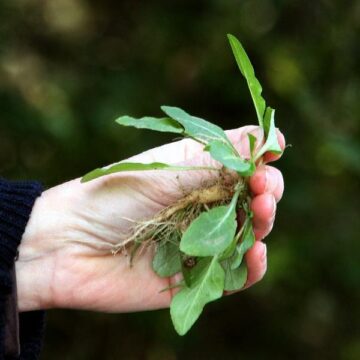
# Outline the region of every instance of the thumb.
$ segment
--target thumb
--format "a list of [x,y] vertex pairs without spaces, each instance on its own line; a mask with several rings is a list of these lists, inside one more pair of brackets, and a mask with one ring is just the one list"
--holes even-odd
[[[184,139],[179,141],[178,141],[154,148],[132,157],[126,160],[133,162],[162,162],[170,164],[177,164],[181,163],[183,164],[197,157],[200,165],[204,166],[208,160],[208,153],[203,151],[204,146],[201,144],[191,139]],[[259,139],[256,144],[257,147],[261,146],[263,137],[263,131],[257,126],[246,126],[239,128],[226,131],[226,134],[242,156],[248,157],[250,153],[248,133],[250,133]],[[200,158],[204,155],[204,159]]]

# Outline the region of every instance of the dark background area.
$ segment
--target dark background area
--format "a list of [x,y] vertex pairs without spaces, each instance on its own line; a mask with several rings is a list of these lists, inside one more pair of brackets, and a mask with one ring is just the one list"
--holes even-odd
[[118,127],[113,121],[119,115],[160,115],[159,105],[176,105],[226,128],[232,128],[256,123],[256,117],[246,85],[236,67],[225,35],[229,32],[240,38],[251,57],[269,104],[277,109],[277,123],[292,146],[277,165],[283,172],[286,183],[285,195],[279,206],[276,225],[268,240],[268,271],[263,281],[253,288],[208,306],[200,320],[186,337],[178,337],[172,328],[168,310],[147,313],[108,315],[86,312],[57,310],[49,311],[45,346],[42,359],[61,360],[104,359],[360,359],[360,244],[359,199],[360,153],[359,136],[360,114],[360,1],[211,0],[207,1],[23,0],[0,0],[0,175],[12,179],[39,179],[48,187],[82,175],[95,167],[118,161],[146,149],[172,140],[172,136]]

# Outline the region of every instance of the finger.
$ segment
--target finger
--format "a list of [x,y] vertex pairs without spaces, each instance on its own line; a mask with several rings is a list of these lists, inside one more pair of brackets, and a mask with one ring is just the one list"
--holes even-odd
[[[266,163],[275,161],[279,159],[282,155],[282,153],[280,154],[274,154],[270,152],[266,152],[263,157],[263,161]],[[281,130],[276,129],[278,142],[282,151],[284,151],[286,144],[286,143],[284,135],[279,131]]]
[[203,146],[202,144],[190,139],[182,139],[184,140],[177,141],[154,148],[132,157],[127,160],[138,162],[160,162],[172,164],[179,163],[183,162],[192,158],[200,154],[203,150]]
[[[201,187],[219,177],[219,171],[214,171],[201,170],[197,171],[164,172],[160,178],[157,171],[149,171],[143,174],[131,174],[132,179],[137,177],[150,182],[157,193],[152,192],[152,199],[158,201],[160,198],[162,204],[167,205],[176,200],[180,197],[196,188]],[[140,162],[144,163],[155,162],[161,162],[183,166],[205,166],[217,169],[221,169],[221,164],[212,158],[209,152],[203,151],[203,145],[189,139],[180,141],[155,148],[126,160],[132,162]],[[237,146],[241,145],[241,139],[245,137],[247,141],[247,133],[257,130],[258,126],[247,126],[237,129],[228,131],[227,133],[233,142],[237,142]],[[116,174],[117,178],[126,176],[126,174]],[[166,198],[164,198],[164,189],[166,189]]]
[[248,250],[245,256],[247,266],[248,270],[248,276],[246,284],[244,288],[247,288],[251,286],[262,279],[267,269],[267,249],[266,244],[260,241],[256,241],[252,248]]
[[169,278],[169,288],[170,300],[181,290],[181,286],[177,286],[179,283],[180,285],[183,280],[183,276],[182,273],[178,273]]
[[253,213],[253,226],[256,240],[261,240],[270,233],[272,229],[275,217],[276,211],[276,202],[274,196],[271,194],[266,193],[257,196],[252,199],[251,204],[251,209]]
[[[264,143],[265,142],[264,131],[260,127],[256,126],[247,126],[242,128],[240,133],[236,130],[231,130],[227,131],[227,135],[233,143],[243,158],[250,159],[250,147],[249,134],[253,135],[256,138],[254,152],[256,154]],[[263,159],[265,163],[278,160],[282,154],[274,154],[270,152],[264,153]],[[278,142],[282,151],[284,151],[286,144],[285,138],[283,134],[276,128]]]
[[241,132],[234,130],[230,130],[226,132],[228,137],[243,158],[249,159],[251,156],[250,151],[250,147],[249,134],[253,135],[256,139],[254,152],[256,153],[264,143],[264,132],[260,127],[256,126],[248,126],[241,128]]
[[251,191],[255,195],[259,195],[264,193],[268,193],[273,194],[277,203],[280,200],[283,194],[284,188],[284,183],[282,173],[277,169],[271,166],[265,165],[260,165],[256,170],[253,176],[251,177],[249,182]]
[[[154,148],[128,159],[128,161],[137,162],[163,162],[171,164],[185,162],[197,157],[199,161],[203,163],[201,157],[205,156],[205,162],[209,158],[208,153],[203,153],[203,145],[191,139],[185,139]],[[238,149],[241,154],[250,154],[248,138],[247,134],[251,132],[254,136],[261,137],[262,130],[257,126],[246,126],[240,128],[226,131],[226,134]]]
[[[197,156],[201,163],[207,162],[209,157],[208,154],[204,153],[202,144],[190,139],[182,139],[184,140],[177,141],[158,147],[154,148],[132,157],[126,160],[133,162],[162,162],[172,164],[185,162]],[[226,131],[227,135],[242,156],[246,158],[250,158],[250,146],[248,136],[249,133],[255,136],[257,140],[255,144],[255,152],[260,148],[264,141],[264,134],[262,129],[258,126],[251,125],[235,129]],[[283,135],[278,130],[280,146],[283,148],[285,147],[285,140]],[[203,155],[206,159],[201,159]]]

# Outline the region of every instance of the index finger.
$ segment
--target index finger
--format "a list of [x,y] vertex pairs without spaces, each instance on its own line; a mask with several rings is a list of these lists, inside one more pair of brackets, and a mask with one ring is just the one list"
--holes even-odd
[[[239,151],[240,155],[246,159],[251,159],[250,151],[249,134],[256,138],[254,151],[255,155],[261,148],[264,144],[266,139],[265,138],[263,129],[258,126],[247,126],[239,129],[242,131],[236,130],[230,130],[226,132],[228,136],[233,143],[236,149]],[[282,154],[274,154],[270,152],[266,152],[262,158],[264,163],[266,163],[278,160]],[[276,129],[277,136],[278,142],[282,151],[284,151],[286,143],[284,135],[279,131],[281,130]]]
[[[276,154],[269,152],[268,152],[264,154],[263,159],[264,163],[267,163],[275,161],[279,159],[282,155],[282,153],[280,154]],[[284,151],[286,144],[285,138],[284,136],[279,129],[276,129],[278,142],[282,151]]]

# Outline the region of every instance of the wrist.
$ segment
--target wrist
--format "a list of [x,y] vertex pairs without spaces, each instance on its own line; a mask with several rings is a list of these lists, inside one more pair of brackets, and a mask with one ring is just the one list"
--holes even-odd
[[51,277],[50,273],[51,265],[49,262],[40,261],[39,259],[32,259],[34,260],[25,261],[19,260],[15,263],[17,283],[18,303],[18,308],[20,312],[27,311],[32,311],[51,308],[52,306],[51,295],[49,286]]
[[16,270],[18,298],[18,305],[19,311],[29,311],[42,309],[51,307],[51,281],[53,266],[53,262],[46,244],[51,242],[52,235],[48,228],[51,223],[51,211],[49,207],[49,192],[44,192],[35,202],[18,250],[19,256],[15,264]]
[[68,270],[71,255],[68,244],[73,240],[74,234],[77,234],[79,226],[76,222],[76,214],[77,204],[82,201],[82,193],[78,187],[79,181],[75,180],[47,190],[36,200],[19,248],[19,255],[16,265],[19,311],[27,311],[45,309],[63,306],[61,299],[66,286],[64,279]]

